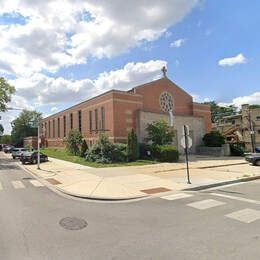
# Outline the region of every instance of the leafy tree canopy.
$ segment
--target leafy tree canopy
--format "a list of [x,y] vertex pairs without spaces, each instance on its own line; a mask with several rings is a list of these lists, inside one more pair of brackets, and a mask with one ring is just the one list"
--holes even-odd
[[75,129],[71,129],[68,135],[68,136],[65,137],[64,141],[66,145],[68,152],[74,155],[79,155],[80,153],[80,148],[82,144],[83,140],[82,134],[81,134],[79,130]]
[[164,120],[157,120],[147,125],[146,129],[147,133],[147,140],[152,142],[155,145],[161,145],[168,144],[172,143],[174,135],[174,132]]
[[3,112],[7,110],[6,104],[11,101],[11,95],[14,94],[15,90],[15,88],[8,83],[3,77],[0,77],[0,111]]
[[233,105],[225,106],[219,106],[215,101],[212,101],[208,102],[204,102],[204,104],[206,104],[210,105],[211,109],[211,119],[213,123],[219,122],[219,120],[223,118],[225,116],[235,115],[239,112],[238,111],[237,107]]
[[38,128],[38,124],[42,117],[41,118],[41,113],[34,111],[23,110],[20,114],[16,119],[12,121],[12,130],[11,134],[14,142],[16,143],[20,143],[22,142],[24,137],[32,136],[36,136],[37,134]]

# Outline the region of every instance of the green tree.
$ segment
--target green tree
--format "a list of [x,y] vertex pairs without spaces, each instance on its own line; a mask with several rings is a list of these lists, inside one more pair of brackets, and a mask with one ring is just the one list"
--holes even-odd
[[172,143],[174,135],[174,132],[164,120],[157,120],[147,125],[146,129],[147,133],[147,139],[148,141],[152,141],[153,145],[161,145],[168,144]]
[[33,136],[37,136],[38,126],[38,124],[41,119],[41,113],[34,111],[23,110],[20,114],[16,119],[12,121],[12,129],[11,134],[12,138],[15,143],[22,143],[24,137]]
[[66,148],[68,151],[70,153],[74,155],[80,155],[80,148],[82,144],[83,140],[82,134],[81,134],[79,130],[75,129],[71,129],[68,135],[69,136],[66,136],[64,140],[66,147]]
[[3,77],[0,77],[0,111],[3,112],[7,110],[6,104],[11,101],[11,95],[14,94],[15,90],[15,88],[8,83]]
[[12,140],[11,135],[2,135],[1,138],[1,143],[4,144],[11,144],[12,142]]
[[0,124],[0,136],[2,136],[4,132],[4,126],[3,128],[2,124]]
[[225,142],[225,137],[218,131],[212,131],[209,133],[205,134],[203,138],[203,143],[204,141],[205,146],[212,147],[221,147]]
[[238,113],[238,109],[234,105],[224,106],[219,106],[215,101],[212,101],[208,102],[204,102],[204,104],[210,105],[211,111],[211,121],[214,123],[216,123],[225,116],[236,115]]
[[81,157],[85,157],[86,155],[87,150],[88,152],[88,146],[86,140],[84,139],[81,146],[81,150],[80,153]]
[[128,161],[134,161],[138,159],[140,155],[139,147],[137,139],[137,136],[133,129],[128,133],[127,150],[127,155]]

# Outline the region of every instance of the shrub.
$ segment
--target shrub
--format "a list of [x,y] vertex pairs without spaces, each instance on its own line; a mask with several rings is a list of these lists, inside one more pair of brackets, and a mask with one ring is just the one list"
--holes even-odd
[[171,145],[155,145],[157,146],[152,146],[152,153],[153,157],[157,159],[162,162],[177,162],[179,159],[179,153],[176,147],[175,147]]
[[82,143],[83,138],[80,132],[76,129],[71,129],[67,137],[64,138],[64,143],[65,141],[66,148],[68,151],[70,153],[74,155],[79,155],[80,153],[80,149],[79,149]]
[[137,137],[133,129],[128,134],[128,138],[126,150],[127,154],[127,157],[128,161],[134,161],[138,159],[140,155],[139,151],[138,140],[137,142]]
[[81,157],[85,157],[86,155],[87,150],[88,152],[88,146],[85,139],[84,139],[81,146],[81,150],[80,153]]
[[151,159],[152,157],[152,153],[151,155],[152,150],[151,145],[149,145],[145,143],[141,143],[139,144],[139,148],[140,158],[143,159]]
[[163,120],[157,120],[159,121],[155,121],[147,125],[146,129],[147,133],[147,141],[152,141],[153,145],[161,145],[168,144],[172,143],[174,135],[174,133],[167,123]]
[[203,138],[203,143],[204,141],[205,146],[212,147],[221,147],[225,142],[225,137],[218,131],[212,131],[209,133],[205,134]]
[[122,144],[114,144],[110,143],[107,136],[105,135],[100,135],[100,136],[96,143],[89,150],[86,156],[86,160],[94,162],[103,163],[110,163],[117,162],[126,161],[126,145]]
[[239,144],[231,144],[230,147],[231,155],[234,156],[244,156],[244,150],[243,146],[242,146]]

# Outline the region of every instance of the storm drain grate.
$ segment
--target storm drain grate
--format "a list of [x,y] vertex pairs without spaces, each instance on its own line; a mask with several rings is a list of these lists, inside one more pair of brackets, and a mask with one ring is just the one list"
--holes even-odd
[[34,180],[34,178],[28,177],[24,177],[21,179],[26,180]]
[[143,190],[140,191],[143,192],[147,194],[153,194],[163,192],[171,191],[172,190],[167,188],[161,187],[157,187],[159,188],[154,188]]
[[59,223],[61,227],[62,227],[69,230],[80,230],[86,227],[89,224],[83,219],[78,218],[74,217],[66,217],[62,219],[61,219]]

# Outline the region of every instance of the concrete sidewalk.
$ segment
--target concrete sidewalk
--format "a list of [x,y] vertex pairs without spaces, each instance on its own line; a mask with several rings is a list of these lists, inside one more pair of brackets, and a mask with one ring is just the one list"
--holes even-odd
[[176,192],[184,189],[230,181],[251,176],[256,176],[260,175],[260,168],[251,166],[243,160],[245,158],[229,157],[221,158],[199,157],[191,157],[190,168],[190,177],[192,184],[187,184],[185,162],[175,163],[164,163],[141,166],[97,168],[93,168],[52,158],[49,158],[49,162],[41,163],[41,170],[37,170],[37,165],[26,165],[22,166],[28,171],[36,175],[46,183],[47,182],[58,190],[70,195],[84,198],[104,200],[123,200],[140,198],[153,195],[160,195],[164,193]]

